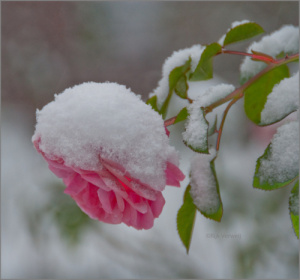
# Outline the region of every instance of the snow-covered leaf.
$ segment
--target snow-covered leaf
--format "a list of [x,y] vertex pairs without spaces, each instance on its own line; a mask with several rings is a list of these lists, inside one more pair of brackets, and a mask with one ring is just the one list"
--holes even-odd
[[297,180],[299,173],[299,123],[296,121],[292,121],[279,127],[276,133],[273,137],[270,144],[269,144],[264,153],[257,161],[253,183],[253,187],[265,190],[272,190],[287,186]]
[[196,213],[196,207],[193,202],[190,192],[191,187],[189,184],[184,194],[184,199],[183,204],[179,210],[177,216],[177,228],[179,236],[185,247],[188,254],[189,250],[195,221]]
[[198,81],[211,79],[213,76],[213,57],[218,53],[221,51],[221,45],[217,43],[213,43],[211,44],[206,46],[206,47],[202,53],[201,57],[197,66],[194,72],[191,74],[189,79],[192,81]]
[[205,114],[203,108],[199,108],[196,103],[192,103],[188,109],[189,116],[187,121],[185,124],[185,130],[182,135],[185,144],[190,148],[196,152],[208,154],[208,130],[209,124],[205,117]]
[[227,33],[224,40],[223,46],[225,46],[234,43],[251,38],[264,32],[263,28],[259,25],[253,22],[249,22],[242,24],[238,25],[235,27],[230,29]]
[[299,108],[299,71],[292,77],[283,79],[279,84],[275,85],[272,91],[268,96],[264,107],[261,113],[261,120],[260,125],[268,125],[277,122],[281,120],[291,113],[295,111]]
[[184,107],[178,114],[175,120],[174,124],[175,124],[182,121],[186,120],[188,116],[188,111],[186,107]]
[[294,186],[290,194],[289,201],[289,206],[290,216],[294,231],[298,239],[299,239],[299,181],[297,181]]
[[[169,91],[167,97],[163,103],[162,108],[161,106],[160,113],[162,114],[163,118],[165,118],[170,100],[174,91],[179,97],[183,98],[187,98],[187,94],[188,86],[186,82],[186,74],[189,70],[191,66],[191,58],[189,58],[183,65],[176,67],[170,72],[169,77]],[[186,85],[182,85],[183,82]],[[181,79],[183,78],[184,80]]]
[[[190,69],[191,65],[191,60],[190,58],[181,66],[179,66],[175,68],[170,72],[169,79],[169,91],[173,91],[176,87],[179,81],[182,82],[181,78],[184,78],[185,75],[188,70]],[[181,97],[183,96],[178,95]],[[187,97],[182,97],[185,98]],[[185,80],[184,82],[186,82]]]
[[235,90],[235,89],[234,85],[221,83],[221,84],[214,85],[209,87],[205,90],[204,90],[202,94],[197,97],[197,99],[193,102],[199,107],[205,107],[209,106],[215,102],[216,102],[224,98],[228,95]]
[[272,92],[274,86],[279,83],[283,79],[289,77],[289,70],[287,65],[282,65],[275,68],[263,75],[259,78],[246,89],[245,92],[244,105],[246,114],[250,120],[257,124],[261,124],[261,113],[267,100],[268,95]]
[[[248,54],[252,51],[261,52],[269,55],[275,57],[282,53],[285,55],[299,52],[299,27],[294,26],[290,25],[284,25],[278,30],[274,32],[269,35],[263,37],[260,41],[252,43],[247,50]],[[241,82],[242,84],[248,80],[262,70],[267,65],[263,62],[255,61],[249,57],[245,57],[242,64],[240,68],[241,76]]]
[[183,139],[185,144],[192,149],[197,152],[204,153],[208,154],[208,132],[209,124],[205,117],[205,107],[209,106],[215,102],[225,97],[229,94],[235,89],[233,85],[227,84],[221,84],[211,86],[200,95],[197,98],[193,103],[188,105],[187,109],[189,115],[188,120],[185,125],[185,131],[183,134]]
[[191,58],[191,71],[194,71],[199,61],[201,55],[205,47],[198,45],[193,45],[192,47],[179,50],[173,52],[171,56],[166,59],[163,65],[162,70],[162,79],[158,82],[158,86],[149,94],[149,97],[157,96],[157,106],[160,111],[164,103],[168,97],[170,91],[169,88],[169,78],[170,74],[175,68],[184,65]]
[[190,181],[191,188],[190,192],[194,203],[198,210],[206,217],[213,220],[217,221],[221,221],[223,213],[223,208],[221,199],[220,195],[219,186],[216,174],[214,162],[216,153],[214,149],[209,155],[201,154],[195,155],[192,161],[191,166],[191,183]]

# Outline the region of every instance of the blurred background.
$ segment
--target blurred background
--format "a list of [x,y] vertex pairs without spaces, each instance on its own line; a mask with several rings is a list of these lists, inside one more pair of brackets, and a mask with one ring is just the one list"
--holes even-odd
[[[150,92],[156,87],[161,75],[161,68],[164,61],[174,51],[197,44],[208,44],[218,40],[230,26],[232,22],[247,19],[261,25],[268,34],[287,24],[299,25],[299,1],[253,2],[248,1],[232,2],[201,1],[115,2],[29,2],[1,2],[1,58],[2,62],[1,160],[1,277],[7,279],[46,279],[159,278],[256,278],[260,279],[277,278],[299,278],[298,263],[298,241],[294,234],[289,217],[288,204],[289,189],[266,192],[252,189],[252,181],[256,159],[262,154],[275,129],[259,129],[252,126],[244,115],[242,102],[237,103],[228,115],[216,168],[218,173],[224,209],[224,215],[221,223],[210,222],[198,213],[189,256],[185,251],[176,231],[176,214],[182,203],[183,192],[188,181],[184,181],[180,190],[167,187],[164,193],[166,203],[163,213],[150,231],[139,231],[120,225],[109,225],[91,220],[63,192],[64,186],[50,171],[41,156],[34,150],[31,140],[34,130],[36,108],[40,109],[66,88],[87,81],[103,82],[108,81],[124,84],[146,101]],[[223,55],[215,59],[214,65],[217,79],[239,86],[238,70],[242,58]],[[181,150],[182,169],[188,172],[186,152],[180,140],[180,131],[184,127],[171,128],[171,142]],[[244,51],[251,41],[247,41],[231,47]]]

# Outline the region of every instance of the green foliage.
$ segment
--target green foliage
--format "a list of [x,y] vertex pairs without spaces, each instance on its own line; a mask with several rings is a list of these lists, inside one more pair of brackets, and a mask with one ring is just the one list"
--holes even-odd
[[186,75],[182,75],[178,80],[177,85],[176,83],[175,90],[174,88],[176,94],[180,97],[184,99],[188,98],[187,97],[188,86],[187,79]]
[[[229,96],[215,102],[206,108],[199,108],[200,112],[198,122],[194,124],[199,126],[207,132],[199,136],[201,141],[192,145],[184,141],[187,146],[195,152],[200,153],[209,154],[208,143],[208,137],[214,134],[218,129],[217,116],[211,126],[206,119],[206,115],[217,107],[231,100],[230,104],[244,96],[244,107],[247,117],[254,123],[259,126],[270,125],[261,122],[261,114],[269,95],[277,84],[284,79],[290,76],[287,64],[298,60],[297,54],[293,54],[289,57],[284,53],[279,53],[275,58],[263,52],[258,52],[252,49],[252,55],[241,52],[227,50],[227,53],[250,55],[254,61],[262,61],[266,63],[266,67],[264,68],[254,76],[242,77],[241,82],[242,86]],[[223,46],[217,43],[208,44],[202,53],[196,68],[192,74],[191,69],[191,57],[182,65],[173,69],[169,75],[169,90],[168,95],[159,111],[157,108],[157,101],[156,96],[149,99],[147,103],[151,105],[153,109],[159,112],[165,118],[168,106],[173,93],[184,99],[188,99],[189,81],[204,81],[213,78],[213,61],[214,57],[222,53],[222,47],[248,39],[261,34],[264,32],[263,28],[259,25],[253,22],[247,22],[230,29],[225,35]],[[276,174],[271,172],[267,176],[262,167],[262,161],[269,161],[273,159],[271,144],[269,144],[264,153],[257,161],[253,182],[254,188],[265,190],[273,190],[294,184],[289,201],[290,216],[295,233],[299,240],[299,216],[298,209],[299,187],[298,175],[284,170],[284,165],[282,168],[282,174],[289,174],[283,181],[276,181]],[[223,206],[214,163],[215,157],[210,163],[210,168],[215,180],[215,187],[219,202],[217,209],[214,213],[207,213],[197,207],[194,203],[190,193],[191,185],[188,185],[185,191],[183,203],[177,214],[177,228],[180,238],[186,249],[187,253],[189,252],[195,220],[197,210],[207,218],[220,222],[223,215]],[[184,121],[190,116],[186,106],[178,114],[175,119],[174,124]],[[279,120],[272,120],[272,123],[278,122],[292,112],[287,112],[287,114]],[[222,121],[223,125],[226,115],[224,113]],[[219,129],[220,133],[222,133],[222,129]],[[205,144],[200,146],[200,142]],[[217,141],[217,150],[219,146]],[[282,153],[286,152],[282,149]],[[275,60],[281,58],[281,60]]]
[[184,107],[178,114],[175,120],[174,124],[175,124],[182,121],[186,120],[188,116],[188,111],[186,107]]
[[168,106],[171,98],[174,91],[180,97],[186,99],[187,97],[187,93],[188,87],[187,80],[186,76],[190,69],[191,63],[191,58],[189,58],[185,63],[184,65],[180,66],[177,67],[172,70],[169,75],[169,91],[168,95],[161,108],[159,111],[161,115],[165,118],[167,113]]
[[196,208],[191,197],[190,192],[191,187],[192,186],[188,185],[185,191],[183,204],[179,210],[177,216],[177,228],[179,236],[185,247],[188,254],[190,246],[193,230],[194,225],[196,216]]
[[289,70],[287,65],[281,65],[269,71],[260,77],[254,82],[250,85],[248,87],[245,91],[245,95],[244,104],[245,111],[248,118],[256,124],[260,125],[261,117],[261,113],[267,100],[267,96],[272,92],[273,87],[283,79],[289,77]]
[[176,86],[181,77],[184,76],[189,69],[190,69],[191,59],[189,58],[185,63],[184,65],[176,67],[170,72],[169,77],[169,88],[171,92]]
[[216,159],[214,158],[210,163],[210,167],[212,172],[215,179],[215,181],[216,185],[214,187],[216,188],[219,202],[219,207],[217,211],[213,213],[209,213],[209,214],[197,208],[201,214],[205,216],[207,218],[220,222],[222,218],[223,214],[223,207],[221,198],[220,194],[219,185],[216,174],[214,160]]
[[90,218],[84,213],[81,210],[73,201],[70,197],[69,201],[65,201],[65,203],[62,203],[56,206],[54,213],[54,218],[58,225],[62,235],[66,238],[72,243],[78,242],[79,237],[80,233],[90,221]]
[[208,136],[209,136],[213,135],[216,131],[217,127],[217,115],[215,116],[215,120],[213,124],[214,125],[209,126],[208,132]]
[[146,104],[149,104],[152,108],[154,110],[158,112],[159,112],[157,105],[157,96],[155,95],[153,96],[147,100]]
[[[264,160],[270,160],[272,151],[271,147],[271,143],[270,143],[264,152],[262,156],[258,158],[256,165],[255,174],[253,180],[253,184],[254,188],[256,188],[264,190],[274,190],[280,188],[282,188],[287,186],[296,180],[298,176],[294,176],[289,178],[285,181],[284,182],[280,182],[274,181],[273,176],[275,174],[270,174],[270,176],[266,176],[262,170],[261,169],[261,162]],[[284,151],[281,152],[284,154]],[[284,165],[282,168],[284,169]],[[291,173],[287,173],[285,174],[289,174]]]
[[202,54],[198,64],[194,72],[190,75],[189,79],[192,81],[198,81],[211,79],[213,76],[213,57],[217,54],[221,52],[221,46],[217,43],[213,43],[209,45],[207,45]]
[[63,193],[64,186],[60,185],[52,186],[51,193],[52,191],[52,198],[48,210],[58,227],[63,238],[65,238],[71,245],[75,245],[79,240],[81,234],[84,230],[92,225],[92,220],[83,212],[81,210],[76,203],[70,196]]
[[291,192],[289,199],[289,206],[290,216],[294,231],[298,239],[299,239],[299,181],[297,180]]
[[174,92],[170,91],[169,91],[168,95],[162,106],[159,111],[159,112],[162,116],[163,119],[167,118],[166,117],[169,103],[172,96],[172,93]]
[[260,34],[264,32],[263,28],[259,25],[253,22],[249,22],[249,23],[242,24],[237,26],[233,28],[228,31],[225,37],[223,46],[225,46],[234,43],[251,38]]

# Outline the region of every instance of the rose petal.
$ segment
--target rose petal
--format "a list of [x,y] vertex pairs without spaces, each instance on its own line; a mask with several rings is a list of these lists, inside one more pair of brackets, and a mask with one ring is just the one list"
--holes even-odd
[[165,171],[166,175],[166,181],[167,185],[175,186],[176,187],[180,187],[180,181],[184,180],[185,176],[177,166],[169,162],[167,162],[167,167]]
[[[84,170],[80,168],[66,165],[64,160],[54,155],[49,156],[42,152],[39,147],[40,140],[34,143],[37,150],[41,153],[48,163],[50,170],[64,181],[66,188],[64,192],[72,197],[83,211],[93,219],[112,224],[118,224],[122,222],[137,229],[148,229],[152,227],[155,219],[161,214],[165,202],[162,193],[132,177],[123,167],[118,164],[106,159],[101,159],[101,165],[99,170]],[[167,167],[165,171],[167,184],[175,186],[180,186],[179,181],[184,180],[184,176],[177,166],[167,161]]]
[[100,188],[99,188],[97,192],[99,200],[100,200],[101,205],[105,212],[107,212],[109,214],[113,213],[112,212],[112,196],[113,194],[114,193],[105,191]]

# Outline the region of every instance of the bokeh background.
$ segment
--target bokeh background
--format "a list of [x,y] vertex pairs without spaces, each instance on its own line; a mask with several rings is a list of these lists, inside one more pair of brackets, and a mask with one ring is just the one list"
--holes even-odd
[[[1,2],[1,9],[1,76],[2,80],[1,91],[1,266],[1,278],[25,279],[60,278],[68,279],[139,278],[298,278],[298,243],[291,226],[288,209],[289,189],[266,192],[252,189],[252,178],[257,157],[263,153],[274,131],[254,128],[243,114],[243,104],[239,103],[234,106],[228,117],[219,158],[216,164],[224,207],[224,215],[221,224],[210,221],[198,214],[190,251],[188,256],[176,232],[176,214],[182,202],[182,197],[187,181],[183,183],[181,189],[167,188],[164,193],[166,205],[160,218],[156,220],[154,228],[147,231],[137,231],[122,225],[106,225],[92,220],[82,213],[68,196],[63,193],[64,185],[48,170],[47,165],[34,149],[31,140],[34,130],[36,108],[40,109],[66,88],[87,81],[105,82],[110,81],[124,84],[145,100],[158,83],[163,62],[173,51],[197,44],[207,44],[218,40],[234,21],[247,19],[258,23],[269,33],[278,29],[285,24],[299,25],[299,1],[252,2],[248,1],[220,2],[213,1],[95,2],[29,2]],[[217,76],[220,80],[239,85],[238,70],[242,58],[223,55],[214,61]],[[171,143],[180,147],[180,133],[171,128]],[[248,41],[232,46],[244,51],[248,45]],[[182,154],[181,167],[187,172],[184,153]]]

